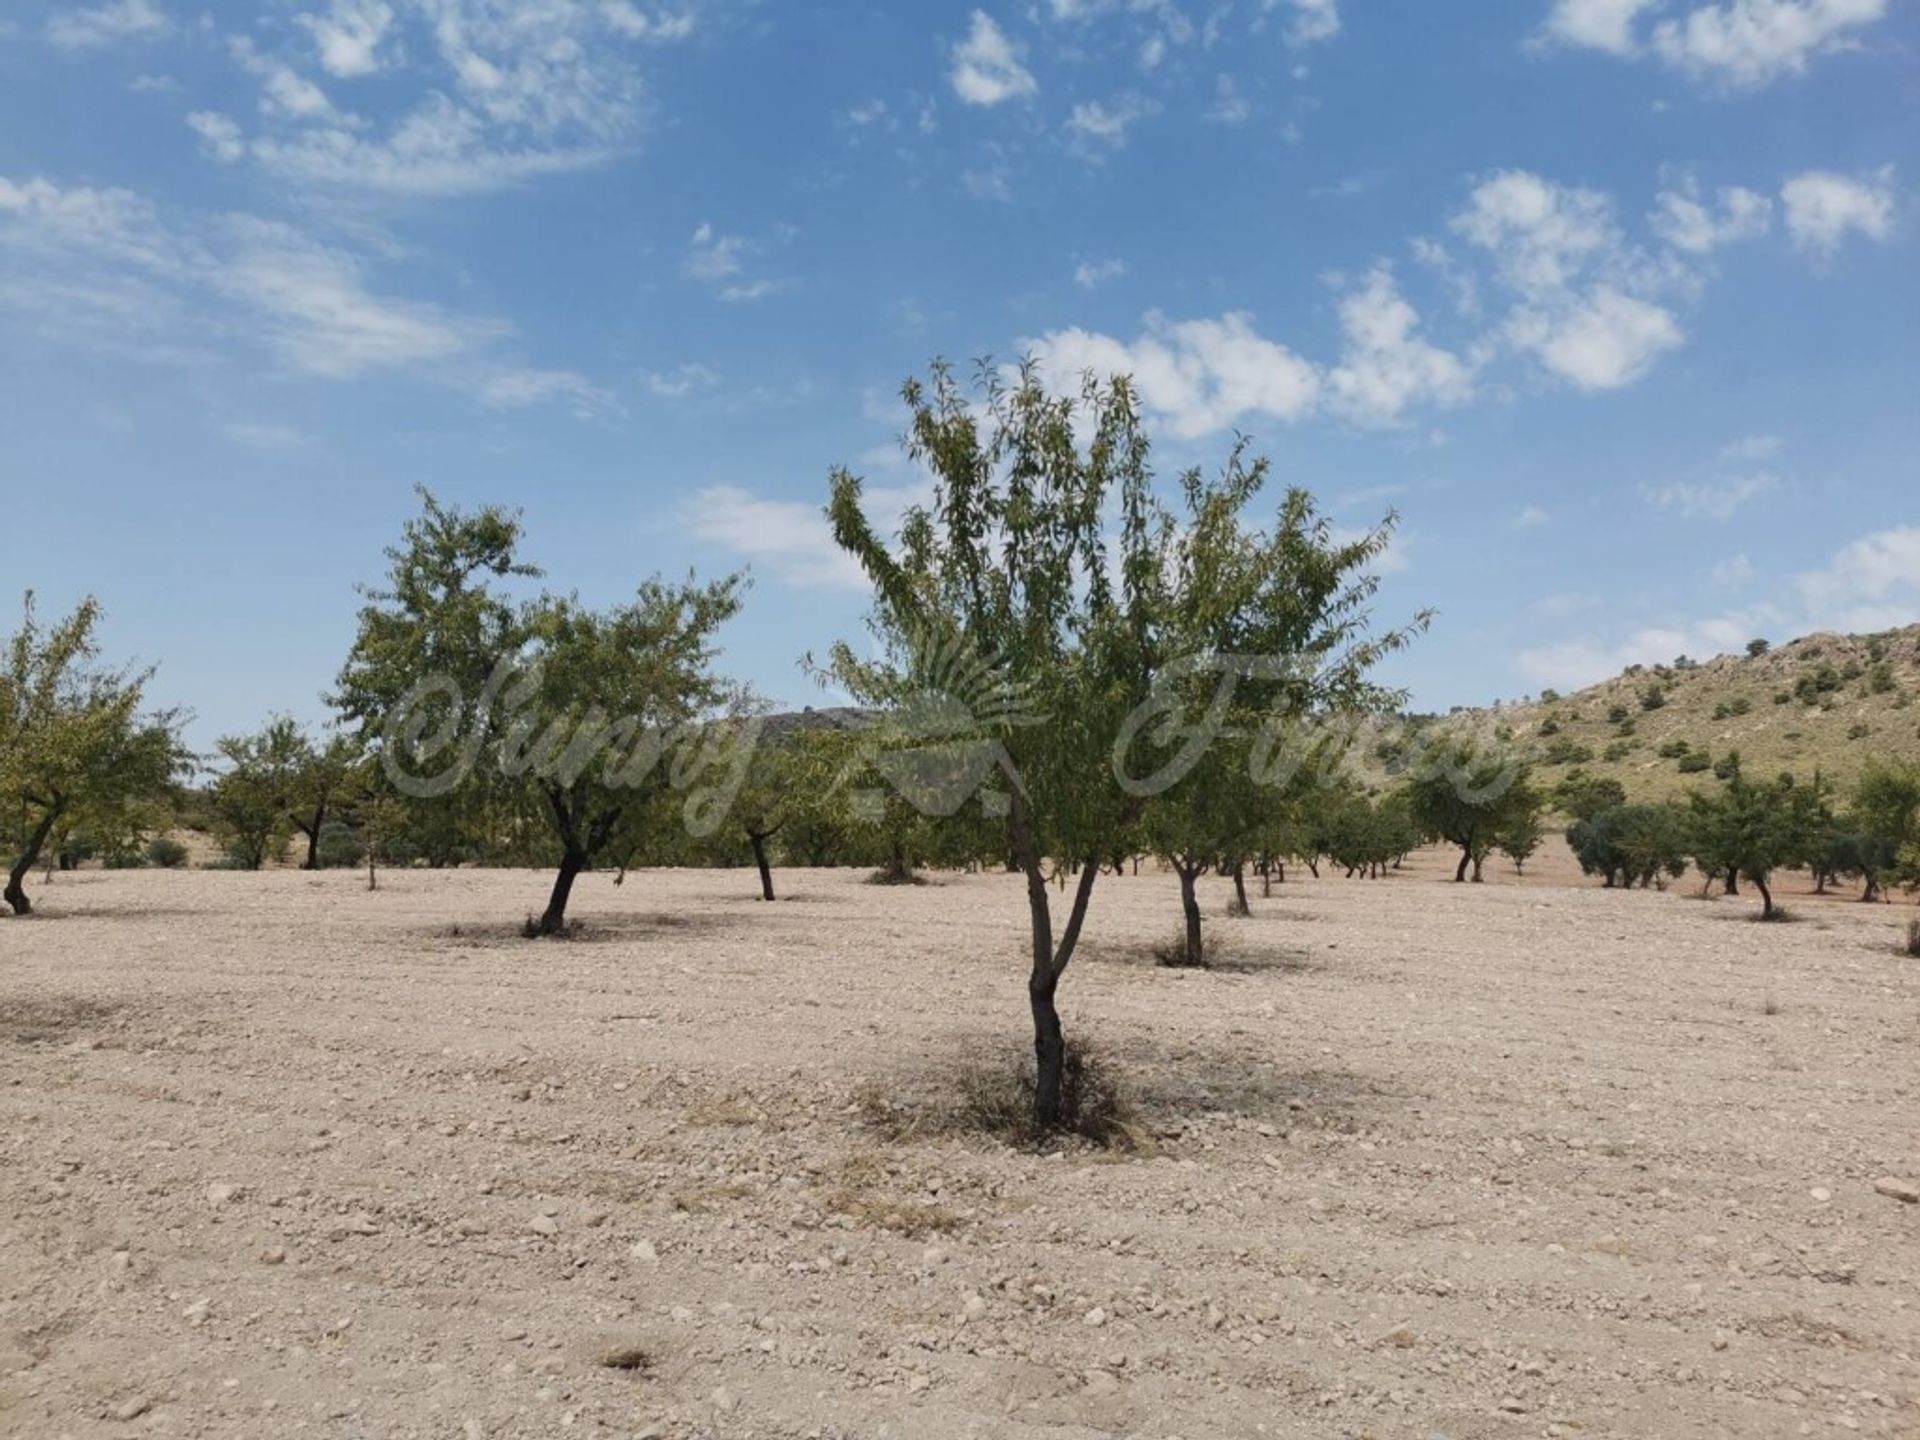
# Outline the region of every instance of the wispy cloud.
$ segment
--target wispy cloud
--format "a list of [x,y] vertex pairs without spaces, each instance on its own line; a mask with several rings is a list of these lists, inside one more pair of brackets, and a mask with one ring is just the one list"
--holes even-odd
[[111,2],[92,7],[69,6],[55,10],[46,22],[45,33],[49,43],[63,50],[81,50],[98,48],[129,40],[157,38],[172,28],[168,15],[152,0],[109,0]]

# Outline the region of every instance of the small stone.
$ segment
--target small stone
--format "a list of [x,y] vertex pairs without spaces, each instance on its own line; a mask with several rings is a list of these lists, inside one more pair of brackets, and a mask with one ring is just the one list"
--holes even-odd
[[659,1257],[655,1246],[650,1240],[641,1239],[634,1242],[629,1248],[629,1257],[648,1263],[656,1262]]
[[359,1236],[370,1236],[378,1233],[378,1227],[371,1218],[360,1212],[348,1217],[335,1227],[334,1234],[338,1236],[354,1235]]
[[217,1209],[226,1206],[236,1198],[239,1192],[236,1186],[226,1183],[214,1183],[207,1188],[206,1198],[209,1205]]
[[504,1341],[513,1342],[524,1340],[528,1334],[525,1328],[516,1324],[510,1323],[502,1328],[501,1337]]
[[731,1414],[738,1408],[739,1400],[728,1388],[722,1386],[715,1389],[710,1396],[711,1402],[716,1409],[724,1414]]
[[1411,1328],[1405,1325],[1401,1325],[1388,1332],[1385,1338],[1387,1342],[1396,1348],[1409,1349],[1415,1345],[1416,1341],[1415,1335]]
[[921,1393],[928,1389],[931,1383],[930,1377],[923,1373],[916,1373],[908,1377],[906,1387],[909,1393]]
[[550,1237],[556,1235],[560,1228],[557,1220],[552,1215],[540,1214],[531,1218],[528,1223],[528,1229],[539,1235]]
[[1775,1400],[1783,1405],[1798,1406],[1806,1404],[1806,1397],[1804,1393],[1791,1386],[1783,1385],[1775,1389],[1772,1393]]
[[1084,1323],[1091,1327],[1105,1326],[1108,1316],[1102,1307],[1094,1307],[1086,1312],[1083,1318]]
[[1882,1177],[1874,1182],[1874,1190],[1879,1194],[1907,1204],[1920,1203],[1920,1187],[1916,1187],[1913,1183],[1894,1177]]
[[1823,1205],[1832,1199],[1832,1191],[1824,1187],[1814,1187],[1809,1193],[1812,1200]]
[[615,1346],[601,1355],[599,1363],[605,1368],[629,1371],[645,1369],[649,1363],[648,1353],[641,1347],[636,1345]]
[[123,1403],[111,1412],[111,1418],[118,1422],[124,1423],[133,1421],[148,1412],[152,1407],[152,1399],[145,1397],[139,1397]]
[[203,1325],[210,1316],[211,1303],[210,1299],[203,1297],[189,1304],[181,1313],[181,1317],[191,1325],[197,1327]]
[[1717,1330],[1714,1334],[1711,1341],[1712,1347],[1715,1351],[1725,1351],[1730,1345],[1730,1334],[1724,1330]]
[[287,1257],[287,1253],[284,1247],[279,1245],[269,1245],[261,1250],[257,1257],[260,1263],[267,1265],[279,1265],[285,1263]]
[[962,1324],[982,1319],[986,1314],[988,1307],[983,1297],[976,1293],[971,1293],[964,1300],[962,1312]]

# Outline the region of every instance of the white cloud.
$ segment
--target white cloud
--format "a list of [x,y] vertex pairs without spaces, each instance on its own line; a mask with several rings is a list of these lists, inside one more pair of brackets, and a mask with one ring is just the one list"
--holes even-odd
[[968,104],[990,106],[1035,94],[1038,88],[1035,78],[1022,64],[1020,52],[991,17],[982,10],[974,10],[967,39],[954,47],[951,83],[957,95]]
[[187,115],[187,123],[201,138],[206,151],[211,157],[224,163],[233,163],[245,157],[246,149],[240,127],[229,117],[215,112],[197,111]]
[[76,50],[102,47],[122,40],[154,38],[170,29],[170,22],[165,12],[151,0],[112,0],[93,8],[69,8],[57,10],[47,19],[45,32],[49,42],[58,48]]
[[1603,285],[1556,307],[1527,307],[1514,313],[1507,332],[1516,345],[1535,354],[1549,371],[1585,390],[1607,390],[1630,384],[1644,375],[1662,354],[1682,344],[1685,337],[1676,319],[1663,308]]
[[1744,553],[1738,553],[1716,562],[1709,573],[1710,581],[1716,586],[1727,588],[1738,588],[1746,585],[1753,579],[1754,571],[1752,563]]
[[1345,296],[1339,308],[1345,343],[1341,362],[1327,375],[1328,403],[1337,413],[1362,424],[1390,424],[1399,420],[1405,410],[1414,405],[1452,406],[1463,402],[1471,395],[1471,368],[1454,355],[1418,337],[1420,316],[1400,294],[1389,271],[1383,264],[1371,270],[1364,287]]
[[1012,200],[1012,194],[1009,176],[1005,168],[996,166],[984,169],[967,169],[962,176],[962,183],[970,195],[978,199],[1006,202]]
[[1875,240],[1885,240],[1891,235],[1894,209],[1891,168],[1886,168],[1862,181],[1830,172],[1812,171],[1793,176],[1783,185],[1781,195],[1785,210],[1787,228],[1797,247],[1823,259],[1831,258],[1851,231]]
[[1083,261],[1075,267],[1074,278],[1076,285],[1090,290],[1121,277],[1126,273],[1127,267],[1124,261],[1117,258]]
[[1817,628],[1869,631],[1907,624],[1920,615],[1920,526],[1905,526],[1872,533],[1845,546],[1823,568],[1796,576],[1795,586]]
[[1780,453],[1785,444],[1778,435],[1756,434],[1739,438],[1722,447],[1717,458],[1723,463],[1748,463],[1771,459]]
[[1311,414],[1319,400],[1322,381],[1315,367],[1284,346],[1255,333],[1250,315],[1232,311],[1215,320],[1171,321],[1156,312],[1146,316],[1146,333],[1130,344],[1112,337],[1076,328],[1052,332],[1022,346],[1036,358],[1050,387],[1070,390],[1084,371],[1104,376],[1131,374],[1143,404],[1165,420],[1175,434],[1188,438],[1212,434],[1254,416],[1292,422]]
[[0,177],[0,305],[29,315],[48,338],[160,361],[232,359],[237,346],[265,350],[294,373],[336,381],[379,373],[406,373],[470,389],[488,403],[523,403],[566,396],[581,404],[593,388],[569,372],[518,369],[494,357],[513,329],[503,321],[459,314],[437,304],[380,293],[361,258],[283,223],[243,215],[173,220],[130,191],[59,187],[40,178],[19,183]]
[[713,286],[720,300],[737,303],[755,300],[776,293],[785,287],[783,282],[766,278],[748,278],[745,274],[746,260],[761,247],[741,236],[720,233],[709,223],[702,222],[690,239],[685,267],[688,276]]
[[1216,76],[1214,103],[1205,115],[1207,119],[1216,123],[1236,126],[1246,123],[1252,116],[1253,108],[1250,102],[1241,92],[1234,78],[1226,73]]
[[1722,188],[1713,202],[1702,197],[1695,178],[1686,175],[1659,193],[1650,225],[1655,235],[1675,248],[1693,255],[1706,255],[1727,244],[1764,235],[1771,226],[1772,204],[1766,197],[1739,186]]
[[612,397],[604,390],[573,371],[513,368],[490,373],[480,382],[479,395],[482,403],[493,409],[521,409],[558,400],[569,401],[575,413],[582,416],[597,415],[613,407]]
[[765,564],[778,578],[797,586],[861,590],[868,584],[858,564],[835,543],[821,505],[815,503],[766,499],[734,486],[714,486],[695,493],[686,510],[685,520],[694,535],[754,563]]
[[1492,257],[1498,276],[1517,298],[1504,326],[1504,338],[1513,348],[1536,357],[1551,373],[1587,391],[1617,388],[1640,378],[1665,351],[1677,347],[1685,338],[1677,319],[1653,298],[1673,277],[1628,246],[1615,223],[1611,201],[1598,191],[1557,185],[1529,172],[1511,171],[1494,174],[1474,188],[1466,209],[1451,222],[1455,230]]
[[[638,58],[641,48],[684,37],[692,27],[685,15],[647,14],[624,0],[551,0],[515,4],[502,0],[329,0],[268,51],[243,38],[232,46],[235,58],[263,87],[258,127],[235,138],[256,164],[309,184],[431,196],[481,192],[602,163],[635,142],[647,105]],[[382,117],[375,119],[335,103],[314,77],[348,80],[381,71]]]
[[434,305],[379,296],[368,290],[360,264],[346,253],[316,244],[292,228],[276,222],[239,218],[224,222],[231,246],[211,280],[216,288],[257,315],[272,346],[297,369],[325,378],[346,379],[372,371],[439,363],[473,353],[509,332],[505,323],[455,316]]
[[[1863,634],[1907,624],[1920,617],[1920,527],[1906,526],[1870,533],[1839,549],[1823,567],[1797,574],[1779,591],[1788,598],[1781,605],[1761,604],[1697,620],[1683,620],[1637,629],[1621,642],[1586,637],[1521,651],[1516,658],[1520,671],[1540,682],[1573,689],[1611,676],[1631,664],[1655,664],[1683,654],[1699,657],[1738,652],[1752,636],[1767,633],[1778,641],[1828,629]],[[1736,557],[1732,583],[1742,583],[1752,574],[1743,557]]]
[[719,234],[710,223],[703,222],[695,230],[690,241],[686,265],[687,273],[697,279],[711,282],[737,275],[742,269],[742,255],[746,242],[739,236]]
[[394,10],[383,0],[334,0],[326,14],[300,15],[299,22],[313,38],[320,64],[328,74],[340,78],[354,78],[374,73],[383,66],[379,51],[394,22]]
[[1647,494],[1657,508],[1674,512],[1686,518],[1703,518],[1724,522],[1754,500],[1776,489],[1779,482],[1775,476],[1764,472],[1745,475],[1722,475],[1699,481],[1677,481],[1649,488]]
[[1810,56],[1846,43],[1850,33],[1880,20],[1886,12],[1887,0],[1729,0],[1726,4],[1700,6],[1683,18],[1662,21],[1653,32],[1653,48],[1667,62],[1697,73],[1711,74],[1737,86],[1759,86],[1784,75],[1802,72]]
[[303,448],[309,443],[309,437],[294,427],[275,422],[235,420],[221,426],[221,433],[232,443],[250,448],[275,451],[285,451]]
[[710,388],[718,384],[720,375],[711,367],[699,362],[690,362],[678,366],[671,370],[647,372],[644,379],[649,391],[660,398],[671,399],[683,398],[699,390]]
[[1331,39],[1340,32],[1341,26],[1337,0],[1284,0],[1292,13],[1285,32],[1287,43],[1299,47]]
[[[800,588],[823,588],[865,592],[870,586],[858,563],[835,543],[823,507],[817,502],[767,499],[741,487],[721,485],[698,490],[683,510],[684,521],[695,536],[765,568],[785,583]],[[924,478],[894,486],[864,485],[863,498],[877,533],[885,537],[896,532],[908,507],[928,502],[931,492]]]
[[1531,529],[1543,527],[1550,522],[1550,515],[1546,509],[1536,504],[1530,504],[1523,507],[1513,521],[1514,529]]
[[1736,0],[1696,5],[1686,13],[1659,20],[1644,37],[1637,28],[1642,16],[1662,8],[1665,0],[1555,0],[1544,27],[1547,40],[1599,50],[1622,57],[1650,54],[1675,67],[1735,87],[1755,87],[1804,70],[1811,56],[1854,44],[1854,33],[1882,19],[1887,10],[1887,0]]
[[1127,143],[1129,127],[1150,112],[1152,108],[1134,97],[1124,97],[1109,104],[1098,102],[1081,102],[1073,106],[1065,125],[1070,137],[1083,146],[1105,146],[1116,150]]
[[1636,49],[1634,26],[1640,14],[1656,5],[1660,0],[1556,0],[1545,25],[1549,37],[1565,44],[1602,50],[1617,55],[1629,55]]

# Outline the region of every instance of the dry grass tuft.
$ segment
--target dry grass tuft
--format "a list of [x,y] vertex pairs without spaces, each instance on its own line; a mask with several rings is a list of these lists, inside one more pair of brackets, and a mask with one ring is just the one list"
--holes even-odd
[[865,1125],[895,1143],[946,1136],[979,1135],[1024,1148],[1036,1148],[1070,1135],[1101,1148],[1130,1153],[1153,1153],[1152,1131],[1139,1116],[1133,1098],[1109,1064],[1090,1046],[1070,1047],[1063,1077],[1063,1123],[1056,1127],[1041,1126],[1034,1117],[1035,1069],[1031,1059],[1016,1059],[1004,1065],[967,1064],[941,1085],[938,1100],[902,1099],[876,1081],[863,1082],[853,1095],[854,1107]]
[[1196,965],[1187,959],[1185,933],[1183,929],[1175,931],[1171,938],[1151,947],[1151,954],[1158,965],[1168,968],[1207,968],[1208,962],[1204,958]]
[[1904,954],[1911,958],[1920,958],[1920,918],[1909,921],[1905,941]]

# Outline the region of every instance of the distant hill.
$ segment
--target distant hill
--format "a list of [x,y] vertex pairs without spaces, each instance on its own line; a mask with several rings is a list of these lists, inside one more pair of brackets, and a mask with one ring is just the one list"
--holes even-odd
[[1535,752],[1537,779],[1548,788],[1574,768],[1620,781],[1634,800],[1660,800],[1714,779],[1713,765],[1738,750],[1746,775],[1765,778],[1787,770],[1805,779],[1817,769],[1845,787],[1872,758],[1920,758],[1920,624],[1871,636],[1815,634],[1762,653],[1640,667],[1572,694],[1498,705],[1478,714],[1507,728]]

